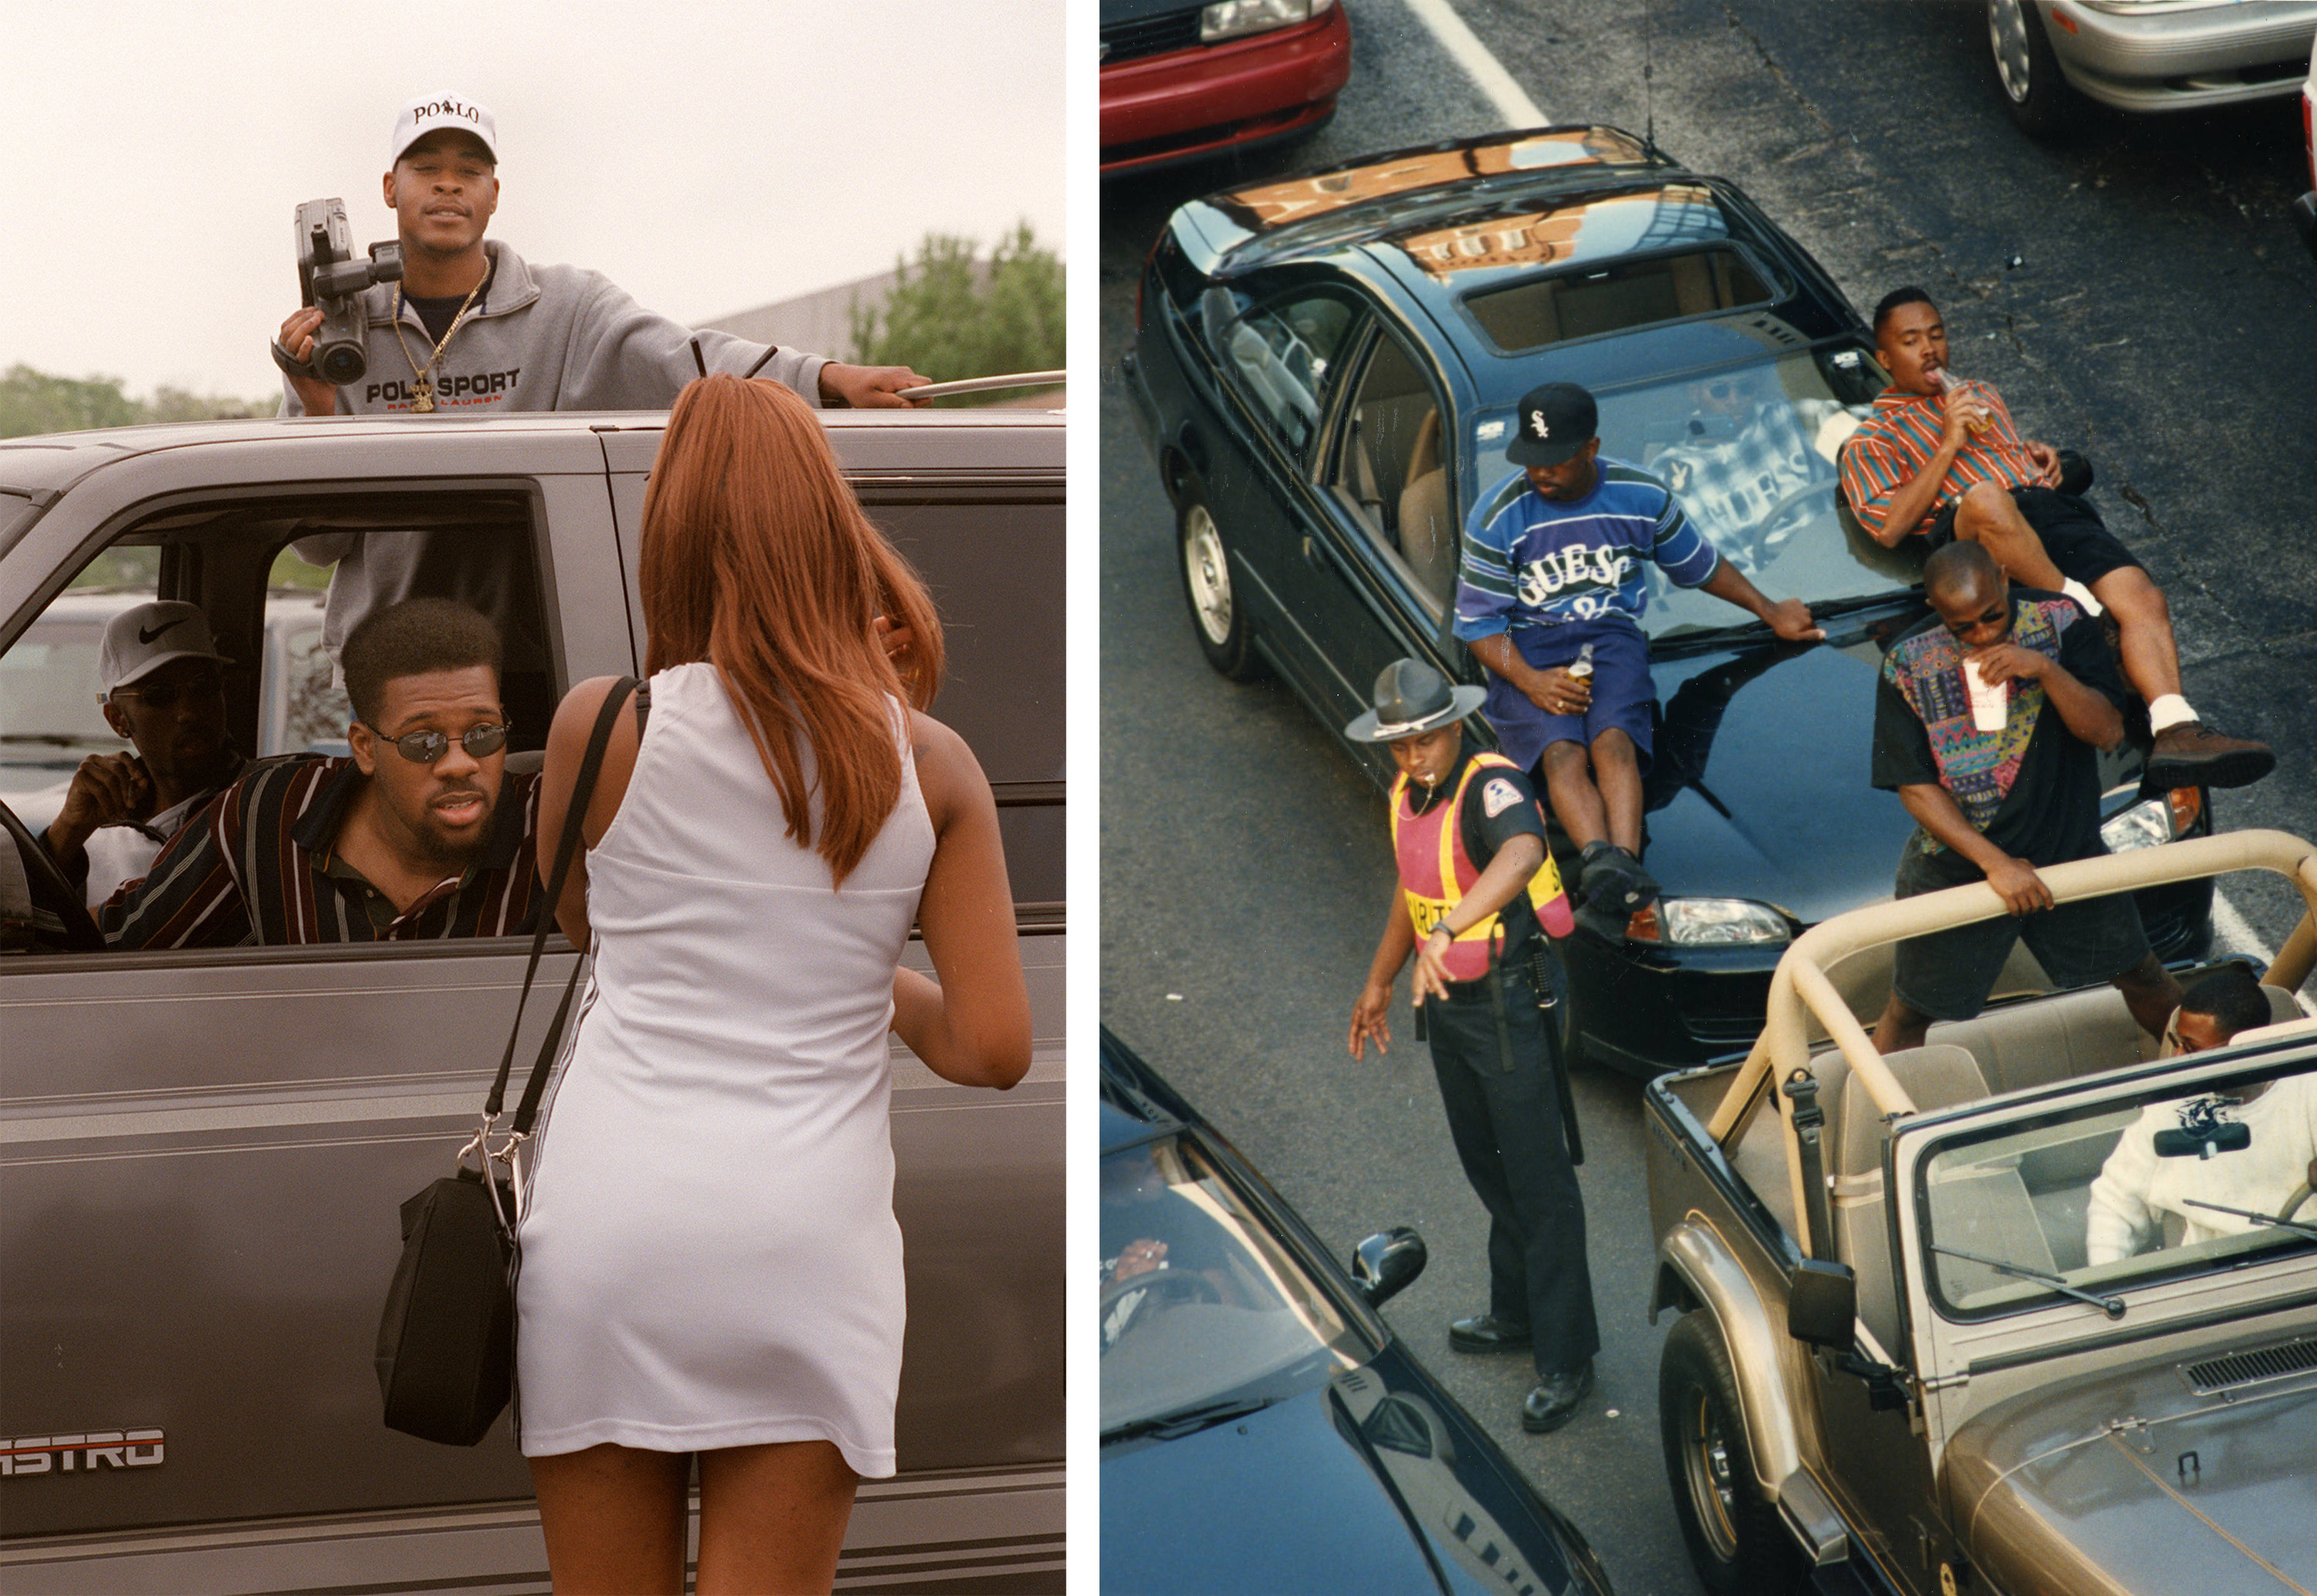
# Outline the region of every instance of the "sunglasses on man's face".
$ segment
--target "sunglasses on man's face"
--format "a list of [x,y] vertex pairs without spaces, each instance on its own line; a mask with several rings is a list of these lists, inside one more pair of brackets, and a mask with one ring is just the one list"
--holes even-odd
[[1758,379],[1721,379],[1707,383],[1705,392],[1714,401],[1726,401],[1733,398],[1750,399],[1759,392]]
[[[434,730],[415,731],[391,739],[371,727],[372,735],[381,742],[391,745],[409,762],[431,766],[443,756],[452,740],[447,734]],[[472,757],[480,759],[501,751],[506,743],[510,729],[506,725],[483,724],[470,727],[455,740]]]
[[142,687],[115,689],[110,696],[114,699],[132,698],[155,709],[166,710],[173,708],[182,697],[201,700],[222,695],[224,684],[221,676],[212,673],[174,682],[162,682]]

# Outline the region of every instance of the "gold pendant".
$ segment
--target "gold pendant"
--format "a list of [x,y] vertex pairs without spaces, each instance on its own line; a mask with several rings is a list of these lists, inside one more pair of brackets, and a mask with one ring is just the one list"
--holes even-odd
[[415,385],[413,389],[412,408],[414,412],[422,414],[432,413],[436,407],[431,383],[423,379]]

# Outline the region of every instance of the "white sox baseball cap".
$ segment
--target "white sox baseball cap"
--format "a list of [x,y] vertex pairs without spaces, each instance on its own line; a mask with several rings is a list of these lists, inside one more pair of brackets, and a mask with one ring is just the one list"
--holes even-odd
[[497,162],[495,118],[489,110],[472,101],[452,95],[416,98],[404,105],[397,115],[390,144],[389,167],[392,166],[421,136],[437,129],[449,128],[476,135],[483,142],[494,165]]
[[100,643],[99,665],[101,686],[105,696],[138,681],[163,664],[180,658],[206,658],[226,665],[234,662],[219,652],[206,616],[196,605],[182,602],[158,601],[137,605],[115,616],[106,626]]

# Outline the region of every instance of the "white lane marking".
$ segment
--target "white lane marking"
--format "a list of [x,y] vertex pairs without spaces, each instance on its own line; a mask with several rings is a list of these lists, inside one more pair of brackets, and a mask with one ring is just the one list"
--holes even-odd
[[[2234,951],[2250,956],[2264,967],[2274,961],[2276,955],[2265,943],[2223,892],[2215,887],[2211,914],[2216,936]],[[2295,1000],[2305,1012],[2317,1017],[2317,1005],[2308,996],[2295,993]]]
[[1508,128],[1530,128],[1549,125],[1550,120],[1471,30],[1445,0],[1403,0],[1409,10],[1462,67]]

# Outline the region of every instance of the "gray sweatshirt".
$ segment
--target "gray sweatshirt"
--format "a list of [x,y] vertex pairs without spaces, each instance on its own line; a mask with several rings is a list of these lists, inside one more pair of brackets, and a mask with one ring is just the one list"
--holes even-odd
[[[554,410],[662,410],[699,374],[691,351],[692,330],[647,310],[599,272],[568,265],[530,266],[505,244],[485,241],[494,269],[483,309],[472,311],[452,334],[433,377],[438,415],[468,416]],[[428,532],[327,533],[297,540],[295,549],[309,563],[335,566],[326,609],[323,644],[335,661],[347,631],[371,610],[419,594],[459,598],[491,615],[506,633],[507,669],[533,668],[544,663],[541,640],[522,635],[514,618],[527,611],[510,590],[529,566],[517,550],[435,547],[445,539]],[[410,414],[414,364],[425,369],[434,347],[416,310],[406,304],[397,325],[394,285],[380,283],[362,296],[369,320],[366,374],[361,382],[336,389],[340,415]],[[789,386],[817,407],[824,357],[782,349],[756,374]],[[712,330],[697,334],[708,370],[745,372],[763,356],[766,347]],[[305,414],[285,379],[282,415]]]

